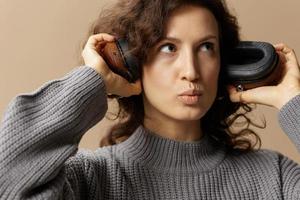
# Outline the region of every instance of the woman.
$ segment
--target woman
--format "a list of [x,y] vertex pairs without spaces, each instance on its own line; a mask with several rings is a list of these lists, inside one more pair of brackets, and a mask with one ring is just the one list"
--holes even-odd
[[[14,98],[8,106],[1,125],[0,182],[0,191],[1,199],[283,199],[296,199],[299,195],[299,165],[282,154],[269,150],[253,150],[248,141],[232,134],[227,130],[228,125],[219,121],[232,114],[243,103],[257,103],[273,106],[279,109],[279,118],[281,126],[299,149],[300,142],[298,134],[300,117],[296,114],[300,104],[299,66],[294,52],[284,44],[274,45],[280,57],[280,65],[283,69],[282,78],[278,85],[257,88],[243,92],[237,92],[229,85],[226,91],[222,81],[222,65],[226,56],[226,51],[239,42],[236,23],[227,10],[224,2],[220,0],[206,1],[187,1],[180,0],[148,1],[134,0],[132,1],[121,1],[109,12],[120,16],[118,25],[111,23],[112,34],[98,32],[89,37],[82,52],[84,65],[75,69],[62,78],[47,83],[32,93],[20,95]],[[110,143],[119,143],[100,148],[94,152],[86,150],[78,150],[78,144],[83,134],[103,118],[107,110],[107,93],[124,97],[118,100],[131,115],[125,127],[127,131],[136,128],[124,139],[120,139],[126,132],[119,131]],[[132,45],[132,52],[139,57],[142,64],[140,80],[130,85],[125,79],[111,72],[95,48],[99,42],[116,40],[112,33],[122,36],[129,30],[127,37]],[[157,21],[157,27],[162,28],[156,32],[144,29],[141,36],[134,25],[147,22],[148,15],[142,15],[152,10],[153,16],[166,13],[163,23]],[[130,102],[140,102],[142,97],[143,110],[130,109]],[[126,21],[122,14],[126,14],[127,19],[137,19],[136,23],[128,24],[128,29],[124,29]],[[194,91],[198,92],[198,96],[188,97],[181,93]],[[221,114],[216,114],[216,108],[220,109]],[[229,105],[228,98],[233,102]]]

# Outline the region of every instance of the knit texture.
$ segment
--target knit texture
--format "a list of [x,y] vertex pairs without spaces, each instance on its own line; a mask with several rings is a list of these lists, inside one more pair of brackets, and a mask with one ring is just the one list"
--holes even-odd
[[[8,105],[3,116],[0,127],[0,199],[6,200],[27,199],[65,199],[69,200],[78,199],[84,200],[91,199],[209,199],[300,199],[300,167],[296,162],[276,151],[264,149],[252,151],[241,155],[229,153],[225,147],[216,142],[205,134],[199,141],[191,142],[177,141],[162,137],[140,125],[128,139],[119,144],[99,148],[95,151],[77,148],[83,134],[103,118],[108,108],[105,84],[101,76],[93,68],[86,66],[79,66],[71,71],[62,78],[50,81],[31,93],[17,95]],[[300,113],[300,94],[285,104],[278,112],[278,120],[282,129],[300,152]]]

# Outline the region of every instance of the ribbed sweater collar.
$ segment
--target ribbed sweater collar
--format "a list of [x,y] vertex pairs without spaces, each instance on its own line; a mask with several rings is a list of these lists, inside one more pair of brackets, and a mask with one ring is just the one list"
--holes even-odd
[[146,128],[141,124],[128,139],[118,145],[118,151],[129,160],[157,170],[177,171],[184,172],[201,172],[210,170],[216,167],[223,159],[225,155],[225,148],[217,143],[206,134],[199,141],[191,142],[178,141],[162,137]]

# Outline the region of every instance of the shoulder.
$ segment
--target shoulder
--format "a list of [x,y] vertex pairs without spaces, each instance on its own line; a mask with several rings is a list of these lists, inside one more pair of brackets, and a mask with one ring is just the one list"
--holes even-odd
[[283,154],[275,150],[267,149],[257,149],[244,153],[232,153],[228,154],[226,161],[231,162],[238,163],[238,165],[244,165],[245,167],[249,167],[268,170],[273,169],[277,171],[279,170],[280,164],[281,159],[285,157]]
[[245,178],[246,181],[251,182],[255,182],[255,184],[268,185],[272,185],[280,181],[281,172],[280,159],[280,153],[276,151],[267,149],[252,150],[248,152],[240,153],[228,153],[222,163],[219,169],[226,173],[230,174],[230,176],[234,175],[236,177],[241,178]]
[[112,157],[112,153],[114,148],[113,146],[106,146],[108,147],[103,147],[96,149],[98,150],[83,149],[79,149],[76,154],[75,154],[67,159],[64,166],[65,171],[68,176],[75,176],[82,175],[86,176],[88,174],[92,175],[100,171],[105,172],[109,166],[111,162]]
[[257,158],[269,160],[277,160],[280,156],[284,155],[278,151],[270,149],[266,149],[262,148],[260,149],[256,149],[249,151],[245,153],[236,154],[235,157],[247,159],[252,159]]
[[101,189],[104,183],[105,186],[106,181],[110,179],[114,174],[110,170],[111,167],[110,156],[113,147],[109,146],[107,147],[98,148],[98,149],[94,151],[87,149],[80,149],[72,156],[67,159],[63,167],[64,173],[66,179],[66,183],[71,187],[73,191],[77,191],[79,194],[88,193],[87,191],[93,190],[93,191]]
[[256,150],[253,150],[249,152],[248,151],[248,155],[247,153],[246,156],[251,157],[259,158],[267,160],[278,160],[279,158],[282,154],[279,152],[275,150],[267,149],[260,149]]
[[113,156],[112,157],[114,147],[112,146],[105,146],[107,147],[103,147],[96,149],[98,150],[83,149],[83,148],[78,150],[77,153],[67,159],[65,163],[65,169],[70,172],[81,173],[85,173],[86,171],[90,171],[95,168],[101,169],[105,169],[110,162]]
[[111,160],[112,160],[111,152],[113,152],[114,147],[110,146],[106,146],[108,147],[103,147],[99,148],[95,151],[87,149],[78,149],[77,153],[67,159],[64,165],[64,172],[66,176],[67,182],[73,187],[74,191],[80,190],[83,188],[89,188],[91,185],[99,187],[108,180],[116,173],[111,169],[115,169],[114,164]]
[[227,154],[225,163],[230,164],[235,164],[239,166],[244,166],[245,168],[249,167],[257,169],[264,169],[267,171],[271,171],[275,172],[280,173],[287,168],[300,168],[300,166],[298,163],[282,153],[278,151],[269,149],[256,149],[250,151],[246,153],[231,153]]

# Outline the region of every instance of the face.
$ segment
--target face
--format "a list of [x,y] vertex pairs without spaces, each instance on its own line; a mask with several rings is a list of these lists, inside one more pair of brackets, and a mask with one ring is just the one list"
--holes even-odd
[[[163,120],[167,118],[170,119],[183,121],[199,120],[209,109],[215,100],[217,92],[217,84],[220,64],[218,28],[217,22],[212,13],[208,10],[204,8],[196,6],[187,5],[179,8],[172,12],[166,24],[165,31],[165,38],[157,43],[150,51],[148,60],[143,66],[143,74],[142,78],[145,115],[149,117],[153,116],[156,119]],[[194,89],[201,92],[200,96],[196,97],[178,96],[184,91]]]

